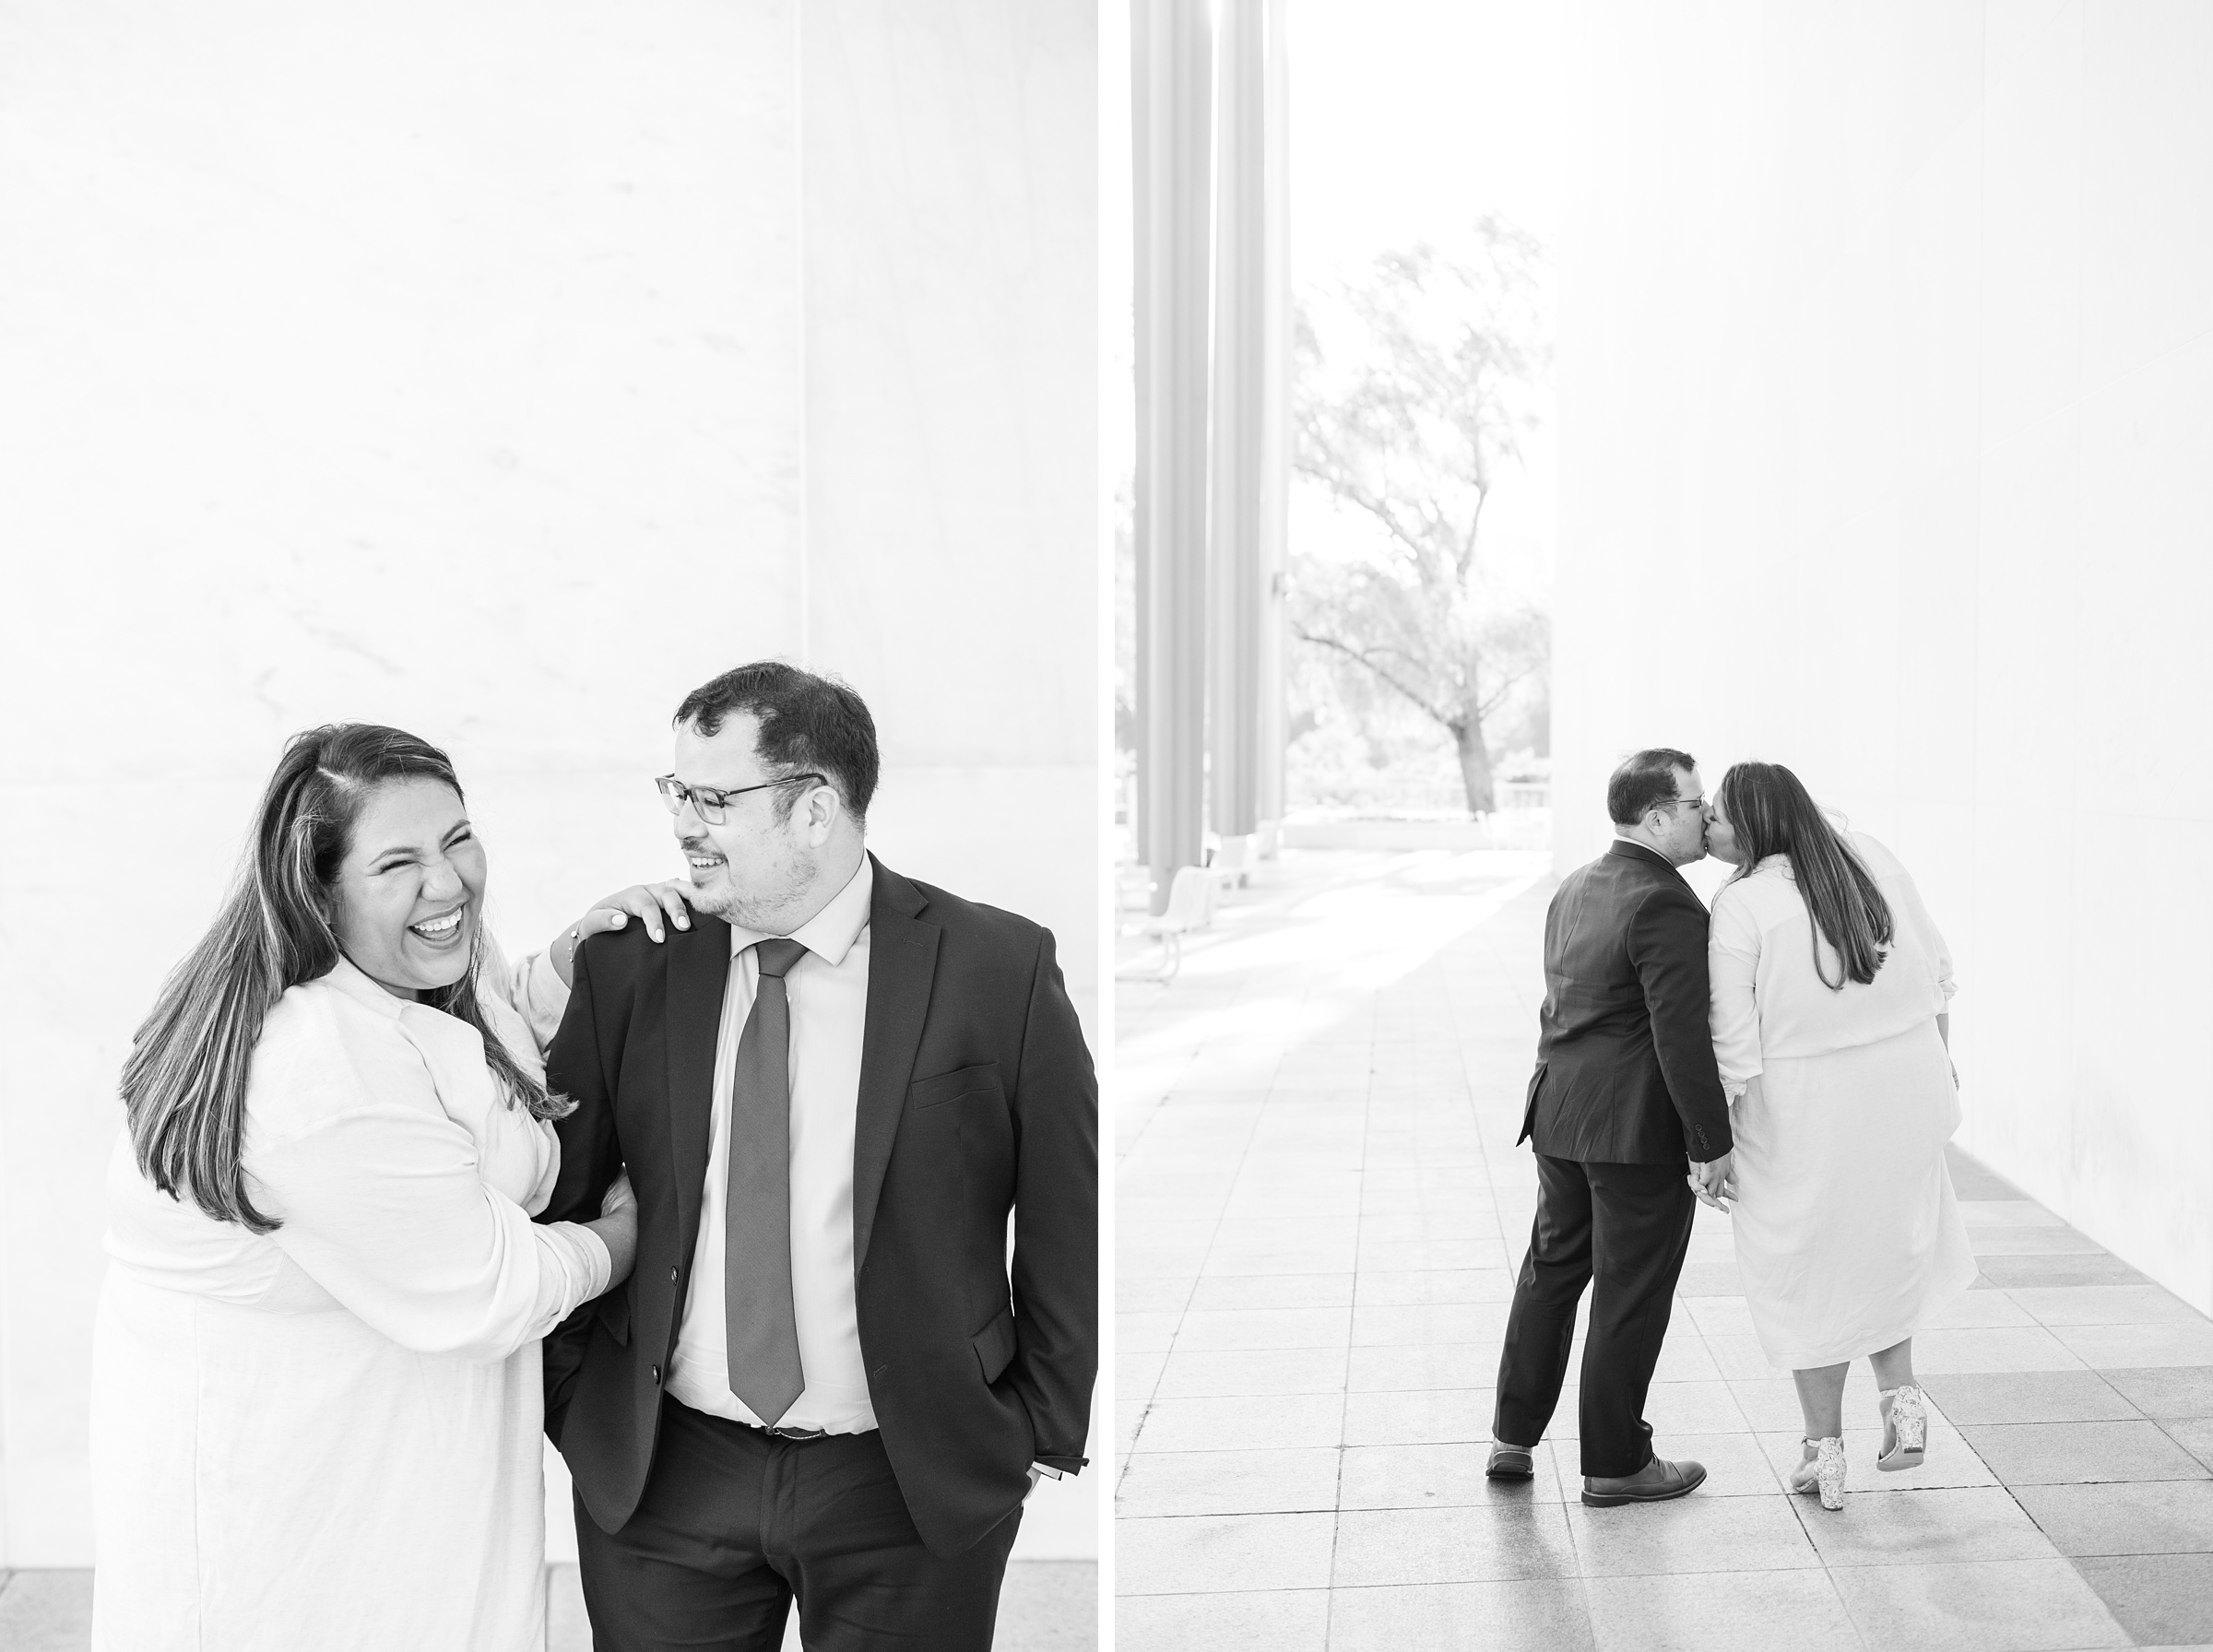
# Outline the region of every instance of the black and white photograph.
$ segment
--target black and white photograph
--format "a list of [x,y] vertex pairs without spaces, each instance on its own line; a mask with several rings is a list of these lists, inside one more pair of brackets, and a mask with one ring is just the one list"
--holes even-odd
[[1912,4],[1132,0],[1126,213],[1128,352],[1105,433],[1117,490],[1115,1642],[1125,1652],[2072,1648],[2213,1645],[2213,1097],[2199,1053],[2211,996],[2213,665],[2213,7],[2124,0],[1917,0]]
[[2040,1652],[2213,1648],[2213,1085],[2198,1058],[2213,959],[2213,3],[2185,0],[643,0],[633,6],[0,0],[0,1652]]
[[0,1247],[0,1646],[132,1651],[580,1652],[583,1647],[1089,1648],[1099,1645],[1097,1069],[1103,951],[1096,13],[1085,3],[350,6],[0,0],[0,550],[5,552],[5,1235]]

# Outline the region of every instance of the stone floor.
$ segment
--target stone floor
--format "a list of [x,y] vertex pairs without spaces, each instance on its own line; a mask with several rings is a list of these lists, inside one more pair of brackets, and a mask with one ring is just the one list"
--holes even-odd
[[[1097,1646],[1096,1615],[1097,1568],[1095,1563],[1032,1561],[1011,1564],[1002,1592],[996,1642],[997,1652],[1093,1652]],[[89,1643],[91,1573],[81,1569],[0,1573],[0,1652],[83,1652]],[[592,1642],[574,1565],[548,1567],[548,1652],[586,1652]],[[799,1648],[796,1622],[786,1637],[787,1647]]]
[[1991,1648],[2213,1645],[2213,1324],[1963,1155],[1953,1171],[1982,1265],[1977,1289],[1915,1341],[1919,1372],[1938,1412],[1923,1470],[1875,1473],[1876,1398],[1863,1364],[1846,1394],[1851,1494],[1837,1514],[1783,1492],[1776,1466],[1794,1457],[1800,1421],[1790,1377],[1766,1366],[1745,1315],[1725,1217],[1701,1209],[1649,1411],[1663,1455],[1702,1459],[1711,1475],[1697,1494],[1664,1505],[1601,1510],[1580,1504],[1571,1386],[1531,1486],[1482,1478],[1499,1338],[1534,1198],[1531,1162],[1513,1146],[1535,1034],[1543,915],[1552,885],[1541,859],[1508,855],[1304,853],[1265,867],[1165,985],[1126,980],[1119,994],[1118,1631],[1119,1652],[1360,1652],[1368,1648]]

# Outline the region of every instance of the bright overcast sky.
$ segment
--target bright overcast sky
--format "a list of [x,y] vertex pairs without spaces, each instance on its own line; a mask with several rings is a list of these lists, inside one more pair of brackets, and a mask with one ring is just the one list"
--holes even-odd
[[[1552,244],[1558,218],[1559,0],[1288,0],[1291,223],[1294,291],[1308,292],[1360,273],[1378,254],[1418,241],[1451,245],[1481,214],[1496,211]],[[1485,513],[1483,562],[1495,575],[1535,598],[1549,586],[1556,518],[1554,447],[1548,429],[1526,442],[1523,468],[1501,474]],[[1353,554],[1377,540],[1366,519],[1331,511],[1307,487],[1294,486],[1290,527],[1293,553]]]
[[1550,0],[1289,0],[1292,227],[1295,282],[1303,288],[1332,274],[1349,274],[1382,250],[1420,239],[1448,241],[1485,211],[1499,212],[1550,242],[1556,222],[1558,11]]
[[[1381,251],[1422,240],[1450,244],[1483,212],[1497,212],[1552,243],[1557,218],[1560,0],[1288,0],[1291,224],[1295,289],[1307,289],[1357,273]],[[1128,465],[1130,185],[1128,0],[1108,0],[1102,7],[1102,320],[1106,335],[1108,469],[1118,476]],[[1553,514],[1551,442],[1532,443],[1528,474],[1504,482],[1486,515],[1486,536],[1517,575],[1540,584],[1549,567]],[[1306,501],[1294,504],[1294,550],[1351,531]]]

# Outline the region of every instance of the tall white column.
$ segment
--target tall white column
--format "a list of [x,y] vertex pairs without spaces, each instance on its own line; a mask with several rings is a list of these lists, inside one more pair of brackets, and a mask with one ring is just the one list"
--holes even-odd
[[1256,812],[1261,820],[1281,820],[1284,807],[1284,753],[1288,738],[1286,660],[1288,624],[1286,607],[1292,317],[1290,270],[1287,0],[1264,0],[1266,12],[1261,305],[1261,434],[1259,465],[1257,574],[1259,585],[1255,713]]
[[1224,834],[1249,833],[1257,823],[1260,640],[1263,578],[1260,566],[1261,468],[1266,425],[1266,189],[1265,0],[1220,0],[1218,21],[1213,315],[1208,562],[1208,737],[1211,819]]
[[1142,850],[1154,875],[1154,910],[1164,907],[1175,870],[1200,860],[1205,749],[1207,401],[1211,75],[1212,45],[1205,0],[1134,0],[1132,25],[1137,450],[1135,492],[1138,630],[1138,705]]

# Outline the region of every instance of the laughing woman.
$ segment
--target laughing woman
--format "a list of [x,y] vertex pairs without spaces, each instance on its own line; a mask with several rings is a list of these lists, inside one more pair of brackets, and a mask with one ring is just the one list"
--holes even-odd
[[129,1122],[109,1172],[109,1267],[96,1328],[92,1440],[96,1521],[95,1647],[120,1649],[399,1648],[516,1652],[543,1644],[540,1337],[576,1305],[625,1278],[634,1252],[634,1214],[617,1192],[596,1221],[536,1225],[560,1167],[540,1053],[560,1021],[576,938],[639,917],[655,935],[684,910],[673,886],[629,890],[595,907],[544,953],[509,968],[481,926],[487,867],[445,754],[395,728],[346,724],[297,736],[265,791],[243,874],[209,932],[171,977],[139,1033],[122,1080]]
[[1739,868],[1714,898],[1709,942],[1712,1032],[1735,1136],[1733,1228],[1747,1309],[1768,1360],[1793,1370],[1805,1421],[1803,1461],[1791,1475],[1792,1489],[1841,1508],[1845,1469],[1840,1400],[1851,1360],[1869,1358],[1878,1386],[1882,1435],[1877,1469],[1917,1468],[1926,1448],[1926,1411],[1912,1369],[1911,1336],[1971,1284],[1977,1270],[1943,1152],[1961,1117],[1947,1049],[1951,959],[1903,866],[1876,839],[1833,827],[1790,769],[1750,761],[1727,772],[1709,812],[1708,851]]

